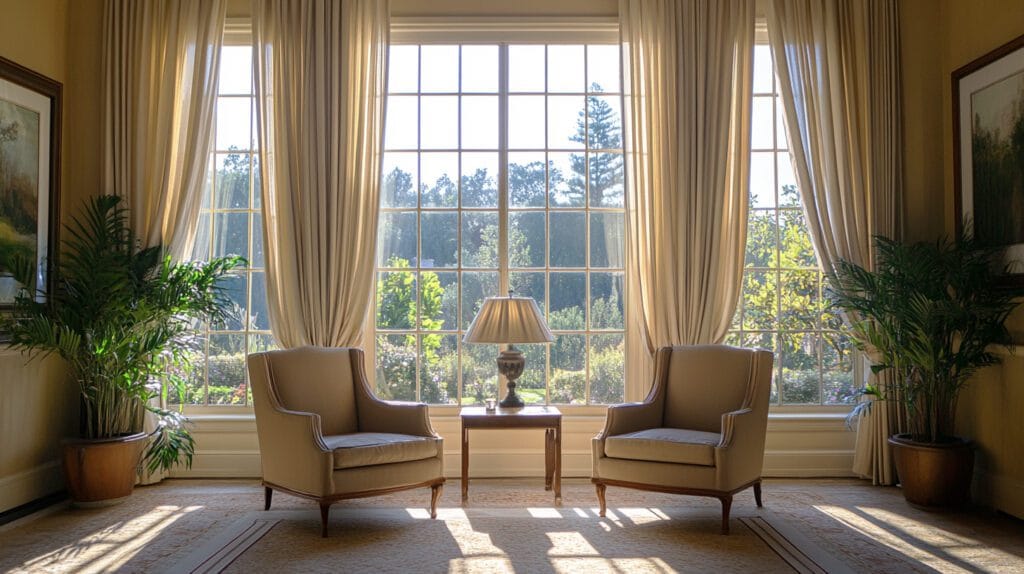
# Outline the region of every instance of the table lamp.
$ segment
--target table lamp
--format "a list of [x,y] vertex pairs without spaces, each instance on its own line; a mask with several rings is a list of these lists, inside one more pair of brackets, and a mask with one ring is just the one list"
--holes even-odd
[[548,343],[553,341],[553,337],[536,302],[530,297],[514,297],[510,294],[506,297],[492,297],[486,298],[482,307],[471,324],[463,339],[467,343],[509,344],[509,348],[500,352],[497,360],[498,372],[507,378],[508,394],[498,405],[502,408],[520,408],[526,405],[515,391],[515,380],[523,373],[526,361],[521,351],[515,349],[514,344],[538,343]]

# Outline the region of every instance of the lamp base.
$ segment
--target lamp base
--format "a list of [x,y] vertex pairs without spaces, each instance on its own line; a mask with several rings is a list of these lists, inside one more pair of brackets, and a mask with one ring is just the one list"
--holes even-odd
[[500,374],[506,377],[508,381],[507,385],[508,391],[506,397],[498,404],[502,408],[521,408],[525,406],[524,402],[515,392],[516,384],[515,380],[522,374],[525,366],[525,358],[522,353],[513,346],[507,350],[501,351],[497,360],[498,369]]

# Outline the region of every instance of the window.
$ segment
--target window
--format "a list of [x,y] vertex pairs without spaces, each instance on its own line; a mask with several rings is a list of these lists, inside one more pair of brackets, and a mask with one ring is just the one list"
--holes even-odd
[[824,281],[810,239],[788,150],[782,110],[769,45],[759,44],[755,47],[751,169],[749,195],[750,205],[742,296],[727,343],[772,349],[776,355],[771,398],[774,405],[836,405],[852,403],[856,396],[852,344],[840,332],[841,321],[837,313],[828,308],[822,295]]
[[424,401],[435,404],[477,404],[497,394],[496,345],[466,345],[460,340],[486,297],[512,291],[536,299],[556,337],[551,345],[521,345],[528,365],[516,388],[527,403],[594,404],[622,401],[624,373],[624,200],[619,51],[617,45],[469,44],[465,45],[395,45],[391,47],[376,279],[376,390],[383,398]]
[[258,174],[253,111],[252,48],[246,45],[222,47],[215,125],[215,148],[211,155],[193,258],[200,259],[228,255],[241,255],[248,260],[249,266],[233,273],[225,284],[232,306],[228,320],[220,324],[204,325],[200,328],[201,349],[193,361],[195,367],[190,379],[188,403],[202,405],[248,405],[252,403],[247,383],[246,354],[274,348],[267,311]]

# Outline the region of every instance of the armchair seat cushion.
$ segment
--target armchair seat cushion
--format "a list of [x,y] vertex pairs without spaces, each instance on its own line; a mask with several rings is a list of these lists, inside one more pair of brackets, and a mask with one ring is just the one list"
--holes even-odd
[[366,432],[323,436],[324,443],[333,451],[333,460],[334,470],[419,460],[437,457],[441,442],[438,438],[389,433]]
[[718,433],[672,428],[656,428],[606,437],[604,448],[606,456],[613,458],[709,466],[714,466],[714,449],[720,442],[722,436]]

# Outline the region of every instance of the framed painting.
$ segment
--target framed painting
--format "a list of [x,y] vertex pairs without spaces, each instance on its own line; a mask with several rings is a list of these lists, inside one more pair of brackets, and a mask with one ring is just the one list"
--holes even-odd
[[966,221],[972,222],[974,236],[984,244],[1002,248],[1007,285],[1024,286],[1024,36],[1021,36],[952,72],[955,200],[958,232]]
[[[0,56],[0,310],[10,309],[18,292],[26,288],[40,301],[44,301],[52,285],[53,275],[51,271],[58,245],[62,84]],[[29,277],[28,284],[18,281],[18,277]]]

